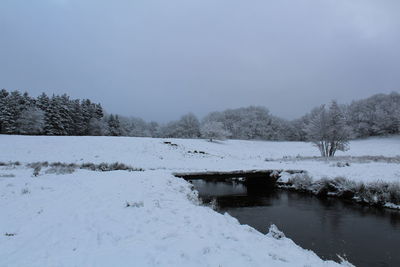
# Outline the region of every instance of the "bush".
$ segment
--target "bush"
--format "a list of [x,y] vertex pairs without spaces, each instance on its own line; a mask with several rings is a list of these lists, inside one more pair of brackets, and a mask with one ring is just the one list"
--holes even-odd
[[33,168],[33,175],[38,176],[42,168],[48,168],[45,173],[66,174],[73,173],[77,169],[84,169],[92,171],[113,171],[117,170],[132,171],[144,171],[140,168],[135,168],[131,166],[121,163],[117,162],[109,164],[104,162],[99,164],[89,163],[84,163],[79,165],[72,163],[52,162],[54,163],[42,162],[36,162],[34,163],[27,164],[27,167]]
[[308,191],[311,187],[312,183],[312,179],[309,175],[305,174],[297,174],[291,177],[293,177],[288,180],[288,184],[293,185],[291,186],[297,190],[306,191]]

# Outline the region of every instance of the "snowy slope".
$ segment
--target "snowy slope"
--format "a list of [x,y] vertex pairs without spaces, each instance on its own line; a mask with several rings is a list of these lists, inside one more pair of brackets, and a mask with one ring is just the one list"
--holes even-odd
[[2,172],[13,173],[15,177],[0,177],[0,207],[2,219],[0,221],[0,266],[145,266],[337,266],[335,262],[324,262],[312,252],[304,250],[297,246],[289,239],[278,240],[262,234],[247,226],[240,225],[237,220],[228,215],[221,215],[206,207],[200,206],[196,203],[196,196],[184,180],[173,177],[165,171],[128,172],[118,171],[105,173],[100,172],[80,171],[67,175],[42,175],[34,178],[25,169],[1,169]]

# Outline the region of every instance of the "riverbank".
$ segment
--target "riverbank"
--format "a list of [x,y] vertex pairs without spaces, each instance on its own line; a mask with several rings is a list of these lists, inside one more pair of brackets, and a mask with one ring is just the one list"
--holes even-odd
[[19,166],[0,168],[0,209],[2,213],[0,243],[0,266],[7,266],[143,266],[333,266],[337,266],[334,262],[323,261],[311,251],[304,250],[286,238],[278,240],[268,235],[264,235],[248,226],[240,225],[237,220],[227,214],[219,214],[209,208],[200,205],[196,192],[191,190],[190,185],[182,179],[175,178],[166,171],[111,171],[107,172],[80,170],[67,174],[46,173],[45,169],[39,176],[33,176],[32,169]]
[[400,182],[386,182],[382,181],[370,182],[355,181],[347,179],[343,177],[337,177],[333,179],[324,178],[319,180],[314,180],[307,174],[292,174],[283,172],[277,182],[277,186],[282,189],[286,189],[301,192],[307,193],[321,197],[335,197],[363,204],[371,205],[383,208],[387,208],[400,210]]

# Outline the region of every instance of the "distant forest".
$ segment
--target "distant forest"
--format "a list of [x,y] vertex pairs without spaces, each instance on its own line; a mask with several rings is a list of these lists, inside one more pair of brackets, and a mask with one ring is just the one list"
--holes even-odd
[[[147,122],[140,118],[119,116],[115,114],[107,114],[100,104],[94,103],[88,99],[72,99],[66,94],[49,96],[44,93],[35,98],[18,91],[8,91],[3,88],[0,92],[0,134],[48,135],[73,135],[77,136],[88,135],[99,136],[103,135],[114,136],[158,137],[173,138],[246,139],[307,141],[307,127],[314,110],[322,107],[317,107],[298,119],[292,120],[286,120],[270,114],[267,108],[253,106],[210,113],[200,120],[194,114],[190,113],[183,116],[178,120],[162,125],[155,122]],[[355,138],[394,134],[400,134],[400,94],[395,92],[389,94],[380,94],[345,105],[339,105],[340,111],[348,128],[351,132],[351,137]]]

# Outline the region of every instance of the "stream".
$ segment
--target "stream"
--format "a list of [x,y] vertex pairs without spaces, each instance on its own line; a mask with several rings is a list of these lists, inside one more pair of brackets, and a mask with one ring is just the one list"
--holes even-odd
[[323,259],[339,261],[338,255],[346,259],[356,266],[400,266],[400,211],[386,209],[360,205],[348,202],[335,198],[319,198],[312,195],[273,188],[269,189],[257,187],[247,187],[243,184],[234,182],[206,182],[202,180],[191,181],[205,203],[215,199],[217,204],[217,210],[222,213],[228,212],[232,216],[238,219],[240,223],[249,225],[263,233],[267,233],[270,225],[274,224],[298,245],[306,249],[310,249]]

